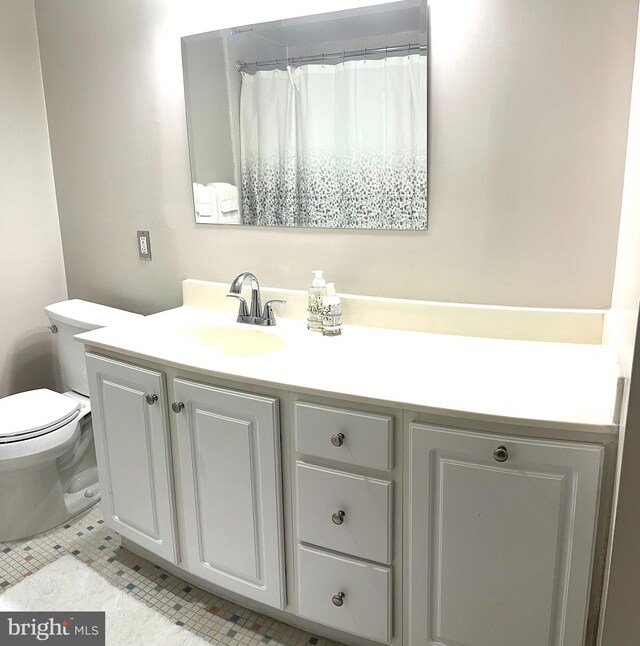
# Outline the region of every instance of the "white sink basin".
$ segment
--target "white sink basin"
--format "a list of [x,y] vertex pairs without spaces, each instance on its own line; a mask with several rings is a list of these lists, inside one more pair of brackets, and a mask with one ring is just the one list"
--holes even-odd
[[284,340],[276,335],[257,328],[249,327],[245,328],[206,326],[183,327],[180,332],[189,341],[208,348],[213,348],[223,354],[234,356],[254,356],[273,352],[284,346]]

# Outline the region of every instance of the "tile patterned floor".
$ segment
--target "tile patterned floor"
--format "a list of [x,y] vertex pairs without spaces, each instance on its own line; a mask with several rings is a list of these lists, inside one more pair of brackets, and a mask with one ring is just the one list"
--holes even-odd
[[305,646],[310,644],[321,646],[340,646],[332,642],[319,638],[243,608],[190,585],[122,547],[119,535],[108,528],[103,522],[101,505],[97,504],[91,509],[63,526],[24,541],[0,543],[0,593],[46,565],[66,554],[71,554],[90,566],[114,585],[127,590],[136,598],[158,611],[166,617],[212,643],[228,646]]

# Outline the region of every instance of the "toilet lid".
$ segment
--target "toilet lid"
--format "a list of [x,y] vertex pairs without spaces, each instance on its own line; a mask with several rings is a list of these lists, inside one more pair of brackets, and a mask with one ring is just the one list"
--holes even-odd
[[53,431],[72,420],[78,415],[80,408],[80,402],[62,394],[46,389],[39,389],[20,393],[6,397],[0,399],[0,443],[17,441],[40,436]]

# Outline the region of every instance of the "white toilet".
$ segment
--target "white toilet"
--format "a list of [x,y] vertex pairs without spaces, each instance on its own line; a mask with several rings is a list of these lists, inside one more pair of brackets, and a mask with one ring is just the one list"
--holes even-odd
[[89,394],[83,345],[73,340],[75,334],[109,325],[122,325],[141,319],[141,315],[76,299],[52,304],[44,309],[52,324],[50,328],[55,335],[57,352],[65,387],[71,389],[62,394],[46,389],[27,391],[0,399],[0,542],[22,539],[55,527],[87,509],[100,500],[100,485],[98,480],[91,422]]

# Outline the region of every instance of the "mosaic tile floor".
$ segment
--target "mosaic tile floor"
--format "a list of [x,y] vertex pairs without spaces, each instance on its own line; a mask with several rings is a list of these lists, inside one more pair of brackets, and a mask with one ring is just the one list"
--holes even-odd
[[101,505],[97,504],[92,509],[77,517],[68,524],[24,541],[0,543],[0,592],[41,568],[66,554],[71,554],[90,566],[117,587],[129,590],[132,595],[176,623],[214,644],[238,646],[301,646],[311,644],[322,646],[340,646],[333,642],[319,638],[243,608],[190,585],[122,547],[119,535],[108,528],[103,522]]

